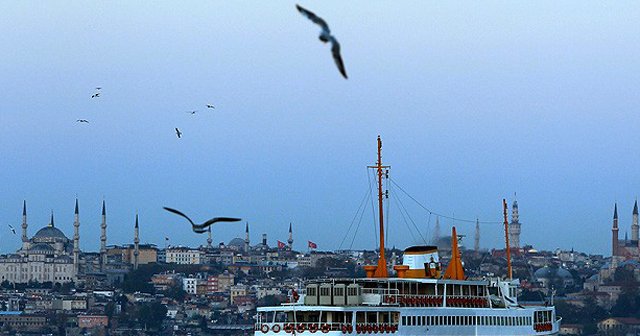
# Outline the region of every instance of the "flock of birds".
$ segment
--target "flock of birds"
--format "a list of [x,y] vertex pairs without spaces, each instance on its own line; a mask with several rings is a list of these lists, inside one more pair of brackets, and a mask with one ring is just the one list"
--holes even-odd
[[[346,79],[348,78],[343,60],[340,53],[340,45],[336,38],[332,35],[328,25],[325,21],[314,13],[296,4],[296,9],[304,16],[314,23],[321,27],[321,31],[318,39],[324,43],[331,43],[331,54],[340,74]],[[191,224],[193,232],[200,234],[204,233],[210,230],[210,226],[218,222],[237,222],[242,220],[240,218],[224,217],[215,217],[199,224],[195,223],[186,215],[180,211],[168,207],[164,207],[165,210],[172,213],[180,216],[186,219]],[[94,93],[91,95],[91,99],[100,98],[102,93],[102,87],[96,87]],[[178,139],[182,138],[183,132],[177,127],[175,127],[175,134]],[[77,123],[89,123],[88,119],[77,119]],[[199,112],[198,110],[191,110],[185,112],[192,115],[194,115]],[[206,109],[215,109],[214,105],[210,104],[206,104]],[[16,229],[10,225],[9,226],[14,235],[16,234]]]

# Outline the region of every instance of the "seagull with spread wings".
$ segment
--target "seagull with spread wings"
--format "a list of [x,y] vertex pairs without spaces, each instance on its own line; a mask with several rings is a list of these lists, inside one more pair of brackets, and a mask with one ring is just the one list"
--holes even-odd
[[328,24],[321,18],[312,12],[296,4],[296,7],[299,12],[310,20],[314,23],[320,26],[322,29],[319,36],[320,41],[324,43],[331,42],[332,47],[331,50],[334,61],[340,72],[345,79],[348,78],[344,64],[340,52],[340,45],[335,37],[331,33]]
[[180,139],[182,135],[182,133],[176,126],[175,130],[177,138],[179,138]]
[[89,121],[85,119],[78,119],[77,122],[82,123],[89,123]]
[[206,104],[206,107],[212,109],[216,108],[213,106],[215,105],[210,104]]
[[211,225],[217,222],[237,222],[242,220],[240,218],[222,217],[215,217],[204,222],[200,224],[195,223],[187,216],[183,213],[175,209],[170,208],[166,207],[163,207],[165,210],[183,217],[187,219],[192,226],[192,230],[197,233],[204,233],[208,231],[207,228]]
[[16,231],[14,227],[13,226],[9,224],[10,225],[8,225],[11,231],[14,235],[16,235]]

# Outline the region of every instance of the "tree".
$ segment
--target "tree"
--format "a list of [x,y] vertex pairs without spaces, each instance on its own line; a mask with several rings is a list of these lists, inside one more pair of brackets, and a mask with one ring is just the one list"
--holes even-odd
[[286,301],[286,300],[287,299],[282,296],[278,295],[267,295],[257,301],[257,306],[278,306],[282,303]]
[[162,303],[155,302],[151,303],[145,303],[140,306],[137,313],[137,317],[140,323],[146,328],[159,329],[162,323],[166,316],[167,312],[166,306],[161,304]]

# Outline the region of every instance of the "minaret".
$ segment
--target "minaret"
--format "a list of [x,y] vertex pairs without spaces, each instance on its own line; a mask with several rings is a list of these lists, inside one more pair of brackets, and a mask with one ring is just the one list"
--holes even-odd
[[614,208],[613,222],[612,233],[612,256],[618,256],[618,230],[619,232],[618,223],[617,203],[615,203]]
[[100,267],[101,271],[104,271],[105,266],[107,262],[107,256],[106,243],[107,239],[106,232],[107,227],[106,218],[106,209],[105,202],[103,199],[102,206],[102,221],[101,225],[100,248]]
[[289,250],[292,250],[293,242],[292,225],[292,223],[290,223],[289,229],[288,246]]
[[480,236],[480,230],[479,221],[480,220],[476,219],[475,233],[474,240],[474,250],[477,254],[479,252]]
[[639,228],[640,228],[638,224],[638,209],[637,200],[636,200],[634,205],[632,221],[632,234],[631,238],[632,242],[636,245],[638,245],[639,235]]
[[79,271],[79,228],[80,224],[79,219],[79,213],[78,200],[76,197],[75,208],[74,223],[73,254],[74,272],[74,276],[78,277]]
[[246,222],[245,232],[244,251],[245,253],[249,253],[250,241],[249,229],[248,222]]
[[54,224],[54,214],[52,209],[51,211],[50,222],[48,226],[49,227],[55,227]]
[[512,207],[512,219],[509,225],[509,234],[510,246],[516,249],[520,249],[520,241],[521,223],[519,223],[519,218],[518,205],[517,200],[514,200]]
[[211,225],[210,227],[209,225],[208,230],[207,247],[208,249],[212,249],[212,242]]
[[134,253],[133,251],[134,257],[134,270],[138,269],[138,265],[139,259],[138,261],[139,251],[139,231],[138,214],[136,213],[135,223],[134,234]]
[[439,243],[440,235],[440,224],[439,217],[436,217],[436,221],[434,229],[434,231],[432,239],[432,243],[433,245],[437,245]]
[[23,202],[22,223],[22,249],[25,253],[29,248],[29,240],[27,234],[27,225],[28,227],[27,220],[26,200],[24,201]]

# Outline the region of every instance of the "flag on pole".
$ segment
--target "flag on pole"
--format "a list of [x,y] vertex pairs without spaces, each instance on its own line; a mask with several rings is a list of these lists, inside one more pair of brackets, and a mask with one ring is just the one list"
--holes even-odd
[[308,248],[312,249],[316,249],[317,248],[317,244],[311,241],[308,241]]
[[278,250],[279,249],[283,249],[287,246],[286,245],[285,243],[278,240],[277,243]]

